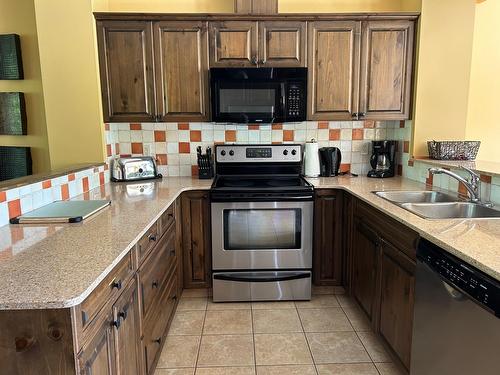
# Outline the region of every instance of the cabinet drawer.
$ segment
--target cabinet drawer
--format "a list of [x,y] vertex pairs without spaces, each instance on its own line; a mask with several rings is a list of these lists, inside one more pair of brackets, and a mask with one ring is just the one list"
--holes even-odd
[[144,362],[146,366],[146,374],[152,374],[153,368],[156,358],[159,354],[162,347],[167,327],[174,312],[177,301],[177,271],[175,267],[172,273],[171,273],[166,286],[156,305],[151,311],[144,323],[145,324],[143,344],[144,352]]
[[415,260],[416,258],[416,247],[419,235],[411,229],[398,222],[374,208],[358,200],[354,212],[355,216],[372,225],[374,229],[378,231],[382,238],[391,243],[397,248],[407,255],[410,259]]
[[158,242],[159,236],[158,226],[158,222],[155,222],[140,239],[137,244],[137,253],[139,264],[143,261],[156,244]]
[[175,243],[175,226],[171,226],[167,233],[159,241],[158,245],[145,262],[139,271],[139,275],[141,290],[142,308],[143,316],[148,314],[153,304],[159,297],[164,289],[167,282],[168,272],[176,262]]
[[89,324],[94,318],[100,310],[104,304],[118,297],[122,289],[132,277],[134,273],[134,269],[132,261],[132,256],[129,252],[124,258],[87,298],[81,305],[80,323],[82,328],[85,330]]
[[174,221],[175,221],[175,203],[172,203],[167,209],[161,216],[159,220],[159,231],[161,235],[163,235]]

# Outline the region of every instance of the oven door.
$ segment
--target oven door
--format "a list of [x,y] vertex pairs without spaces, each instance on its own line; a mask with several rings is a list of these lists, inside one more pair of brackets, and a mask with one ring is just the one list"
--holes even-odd
[[245,270],[308,269],[312,267],[313,201],[307,201],[293,202],[286,201],[282,202],[212,202],[212,257],[214,270]]

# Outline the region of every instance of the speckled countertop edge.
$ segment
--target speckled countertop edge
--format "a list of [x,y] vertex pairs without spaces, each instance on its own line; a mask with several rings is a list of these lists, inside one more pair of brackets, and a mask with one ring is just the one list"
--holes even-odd
[[[337,189],[344,190],[417,232],[422,236],[452,254],[469,263],[500,281],[500,220],[429,220],[423,219],[373,194],[377,190],[425,190],[425,185],[414,181],[400,178],[378,180],[363,178],[339,177],[331,178],[307,179],[318,189]],[[15,280],[11,280],[3,274],[0,278],[0,310],[66,308],[80,304],[126,255],[137,241],[147,230],[176,199],[182,192],[192,190],[208,190],[212,181],[187,178],[165,178],[163,183],[159,181],[159,191],[165,193],[161,201],[161,207],[149,216],[146,211],[147,220],[141,223],[141,227],[133,226],[134,239],[120,247],[121,251],[111,254],[109,262],[102,260],[99,265],[108,264],[91,283],[85,281],[86,287],[77,287],[78,291],[69,296],[63,296],[66,292],[57,293],[64,287],[64,277],[77,273],[74,268],[69,267],[60,277],[55,276],[52,285],[46,285],[39,291],[43,294],[43,290],[53,288],[52,292],[47,294],[47,299],[29,292],[24,293]],[[37,242],[27,247],[27,251],[43,252],[44,247]],[[126,220],[118,214],[108,214],[110,220]],[[110,222],[111,237],[116,236],[115,229]],[[96,195],[93,199],[100,199],[99,188],[94,191]],[[13,225],[1,228],[5,231],[14,230]],[[116,189],[116,185],[107,185],[106,189]],[[49,236],[39,242],[52,240]],[[54,249],[62,244],[54,242]],[[476,245],[467,247],[467,241]],[[142,204],[140,200],[130,204]],[[63,254],[68,249],[60,250]],[[461,237],[465,243],[459,242]],[[108,250],[105,246],[102,251]],[[25,282],[31,281],[26,278]]]

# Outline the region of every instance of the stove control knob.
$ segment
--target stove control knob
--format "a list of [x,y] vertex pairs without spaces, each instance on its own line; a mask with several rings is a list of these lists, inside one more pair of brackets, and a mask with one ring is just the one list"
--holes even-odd
[[283,152],[283,155],[286,155],[284,156],[288,155],[288,150],[285,149]]
[[292,155],[296,155],[297,153],[297,152],[295,149],[291,151]]
[[226,151],[224,150],[222,150],[221,153],[222,156],[225,156],[226,155]]
[[230,150],[229,153],[230,156],[234,156],[234,151],[232,150]]

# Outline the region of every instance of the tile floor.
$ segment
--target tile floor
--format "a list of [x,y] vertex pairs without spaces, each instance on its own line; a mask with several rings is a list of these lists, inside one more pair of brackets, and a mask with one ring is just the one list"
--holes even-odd
[[341,294],[342,290],[326,287],[314,287],[312,300],[307,302],[217,303],[212,303],[205,290],[185,290],[172,323],[155,375],[356,375],[401,375],[371,330],[368,322],[355,302]]

